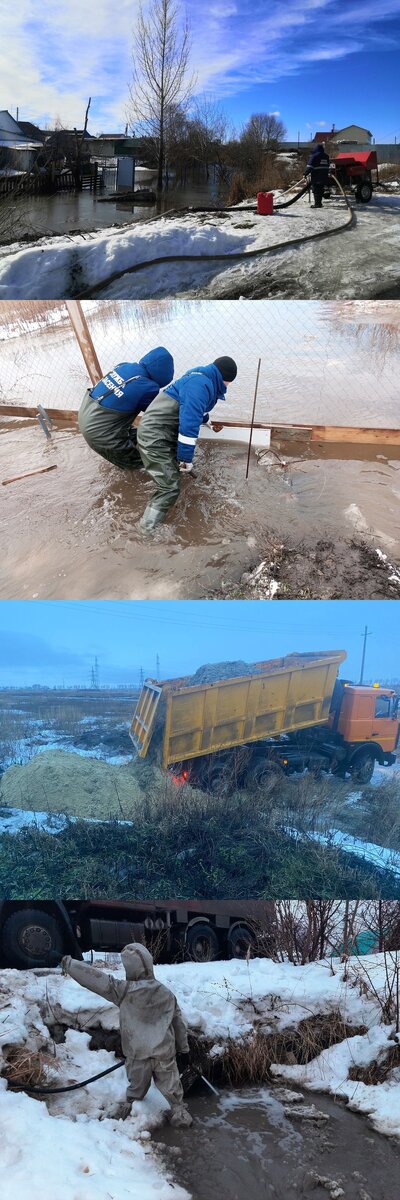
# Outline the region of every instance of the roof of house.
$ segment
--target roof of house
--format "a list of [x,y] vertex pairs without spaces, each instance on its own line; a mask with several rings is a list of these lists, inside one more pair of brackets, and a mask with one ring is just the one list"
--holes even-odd
[[39,128],[36,124],[28,121],[18,121],[19,128],[22,130],[23,134],[31,139],[31,140],[42,141],[45,135]]
[[347,134],[350,130],[354,129],[358,130],[361,134],[365,134],[369,137],[372,137],[372,132],[366,128],[353,124],[338,130],[335,130],[334,134],[334,138],[337,142],[342,136],[342,135]]
[[313,142],[318,143],[326,141],[330,139],[334,135],[334,131],[331,130],[328,132],[321,131],[315,134],[312,140]]
[[38,148],[42,144],[37,137],[33,138],[25,133],[20,125],[7,110],[0,110],[0,145],[4,148],[25,150]]

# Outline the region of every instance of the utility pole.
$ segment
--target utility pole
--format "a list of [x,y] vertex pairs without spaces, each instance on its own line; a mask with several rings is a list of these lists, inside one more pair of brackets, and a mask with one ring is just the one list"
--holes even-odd
[[158,680],[160,677],[160,660],[159,655],[157,652],[156,661],[156,674]]
[[368,631],[368,626],[365,626],[364,630],[363,639],[363,645],[360,678],[359,682],[361,686],[363,684],[366,653],[367,641],[368,637],[371,636],[371,632]]

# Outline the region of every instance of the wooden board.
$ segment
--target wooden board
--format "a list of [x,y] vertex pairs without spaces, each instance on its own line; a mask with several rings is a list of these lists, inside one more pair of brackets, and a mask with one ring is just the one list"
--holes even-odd
[[[295,435],[299,432],[308,435],[312,442],[389,445],[400,446],[400,429],[391,429],[375,427],[361,427],[337,426],[297,423],[272,423],[256,421],[253,426],[254,430],[269,432],[272,438]],[[37,419],[38,411],[36,407],[21,405],[0,403],[0,416],[12,416],[23,418]],[[78,420],[78,413],[74,410],[67,410],[44,406],[49,417],[56,423],[66,423],[76,425]],[[249,436],[250,422],[241,420],[226,420],[220,421],[216,416],[216,420],[223,425],[223,429],[244,431],[244,441]],[[213,435],[218,438],[219,434]]]
[[[38,407],[32,406],[0,403],[0,416],[13,416],[23,418],[37,419],[38,415]],[[65,422],[77,424],[78,416],[77,411],[71,410],[66,410],[44,406],[46,412],[50,418],[56,422]]]

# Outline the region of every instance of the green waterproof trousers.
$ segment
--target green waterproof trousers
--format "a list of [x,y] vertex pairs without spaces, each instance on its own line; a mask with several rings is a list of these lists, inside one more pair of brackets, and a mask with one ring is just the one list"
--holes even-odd
[[137,429],[132,427],[132,417],[128,414],[119,412],[101,405],[97,400],[92,398],[87,390],[84,395],[79,411],[78,420],[79,428],[87,443],[96,453],[114,465],[122,469],[132,470],[142,468],[142,461],[137,449],[136,441]]
[[137,432],[137,445],[143,465],[156,484],[156,491],[147,506],[139,524],[142,532],[151,532],[165,517],[170,508],[175,504],[180,492],[180,474],[177,458],[177,446],[179,427],[179,406],[177,400],[162,392],[149,406],[142,417]]

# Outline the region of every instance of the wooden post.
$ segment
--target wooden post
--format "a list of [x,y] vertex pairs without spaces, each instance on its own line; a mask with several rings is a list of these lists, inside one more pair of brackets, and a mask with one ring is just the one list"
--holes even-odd
[[65,300],[66,305],[74,332],[80,348],[92,385],[96,384],[102,377],[103,373],[96,353],[83,310],[81,302],[77,300]]

